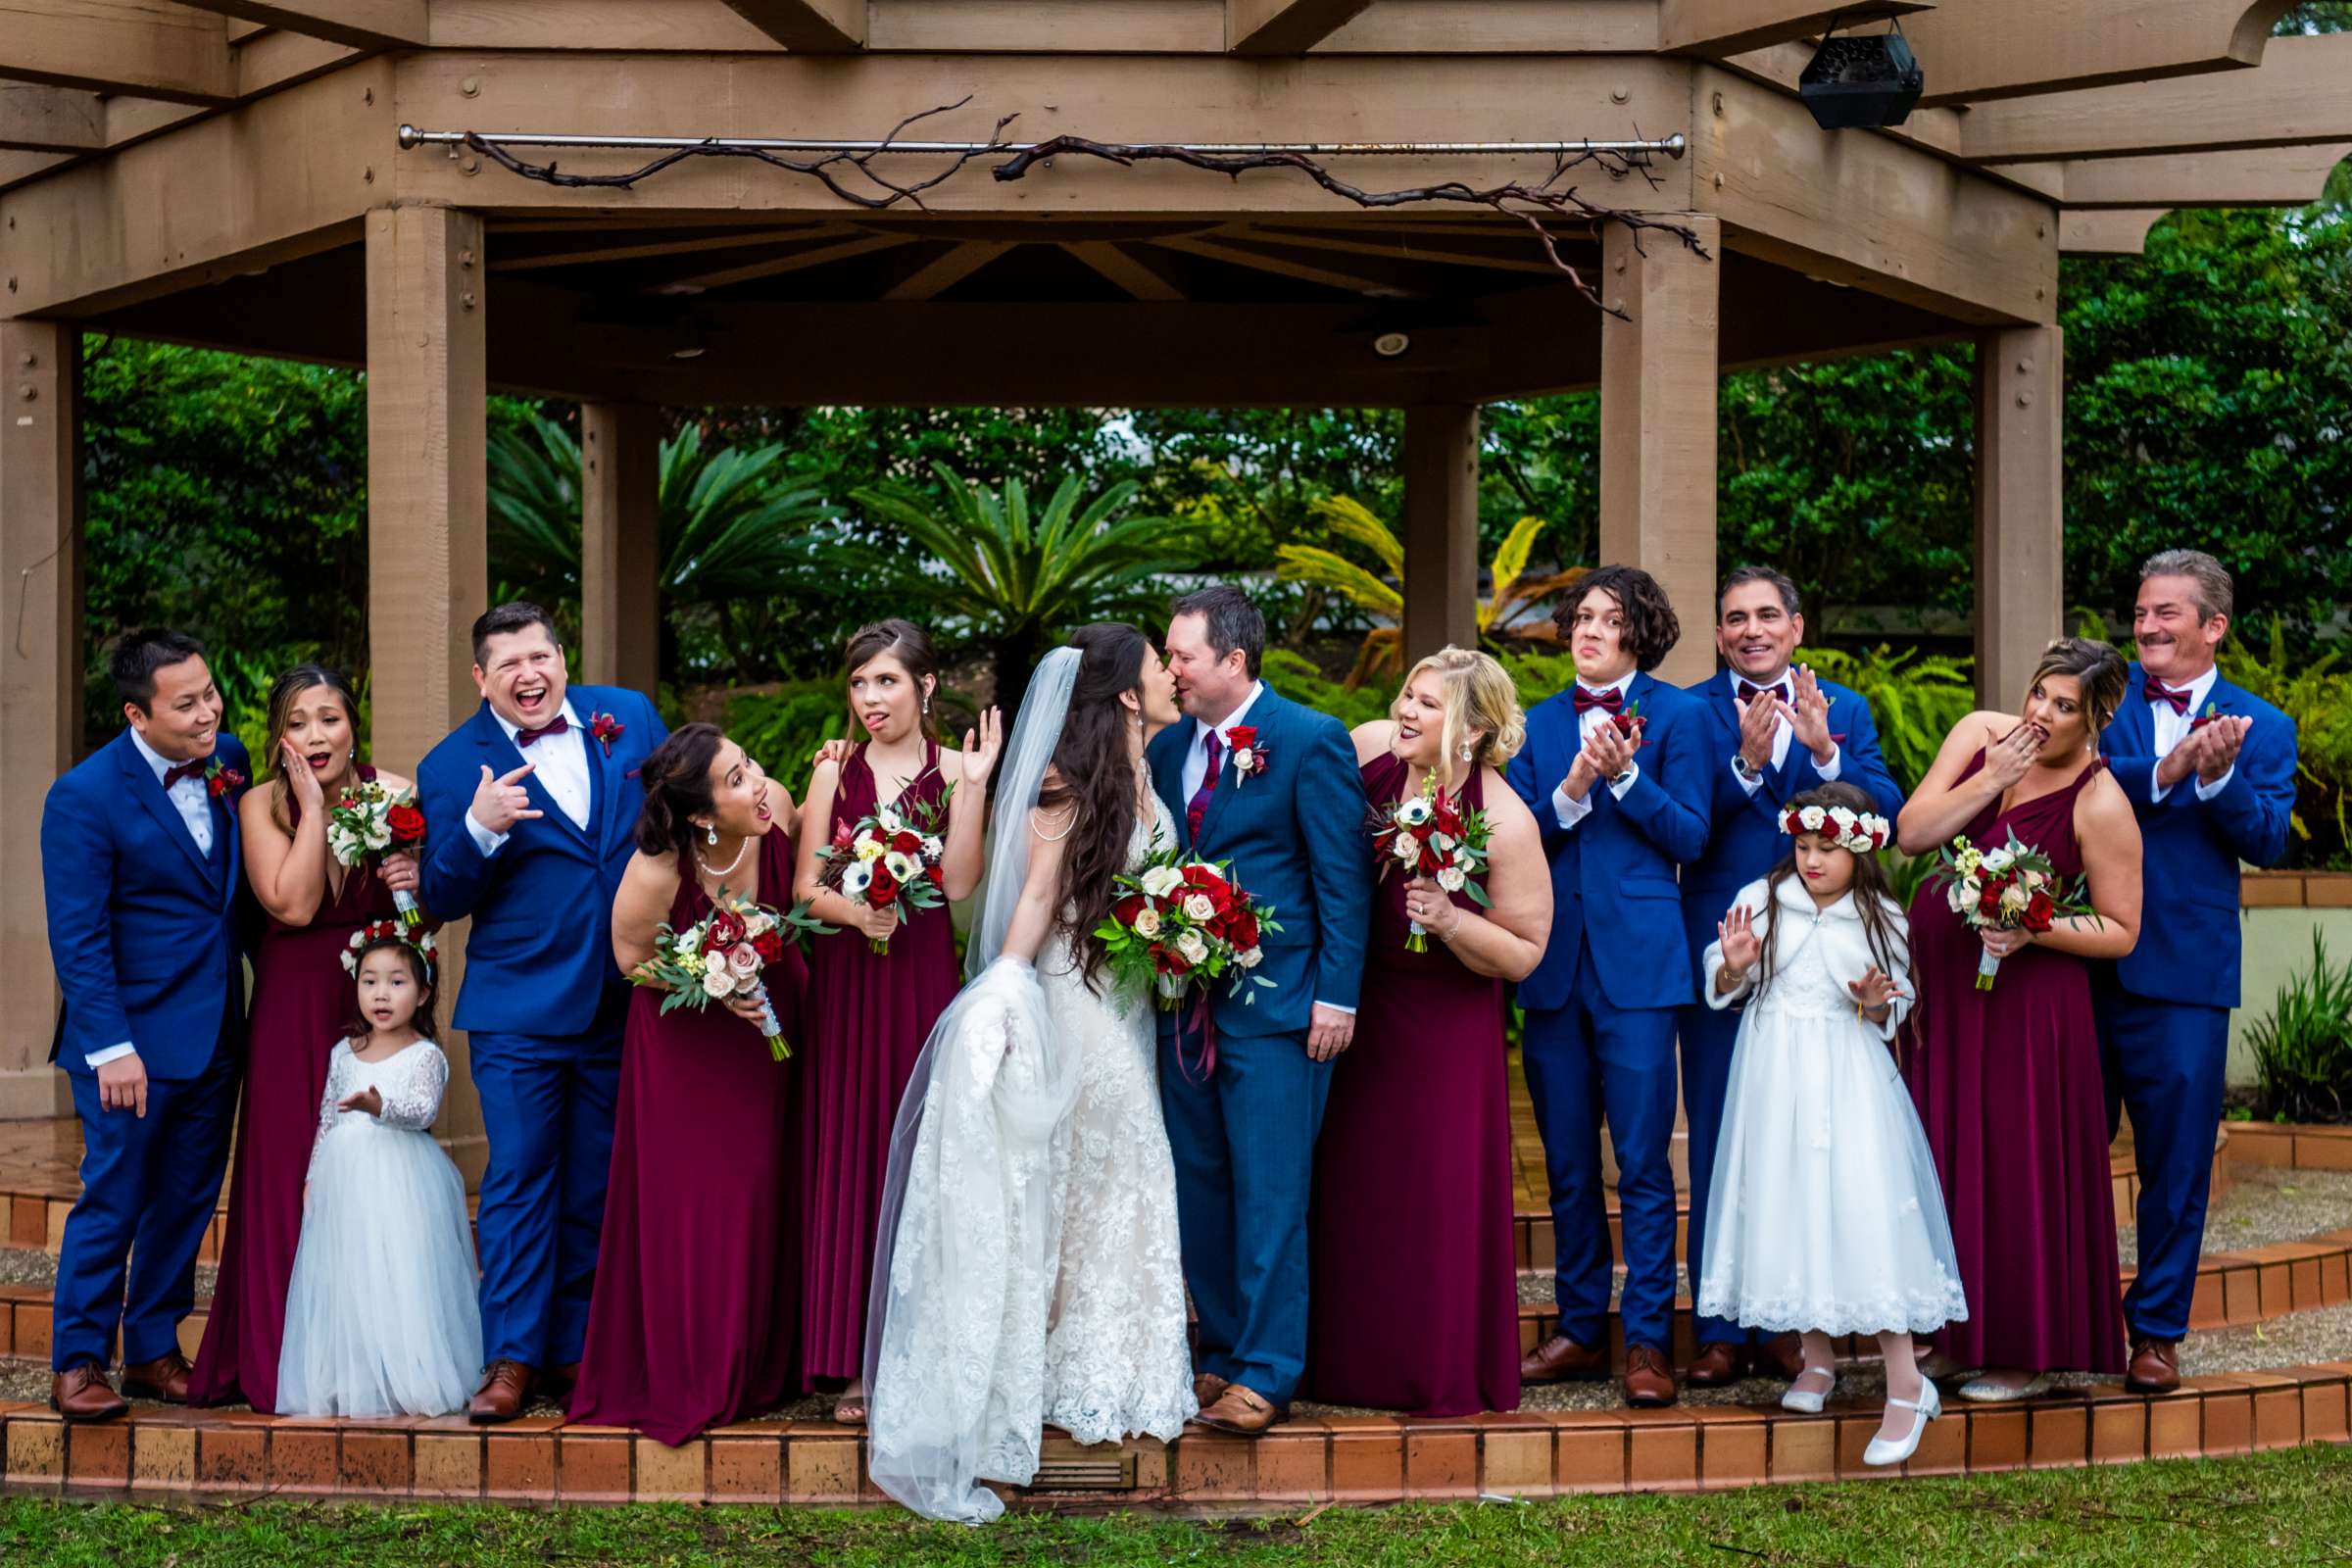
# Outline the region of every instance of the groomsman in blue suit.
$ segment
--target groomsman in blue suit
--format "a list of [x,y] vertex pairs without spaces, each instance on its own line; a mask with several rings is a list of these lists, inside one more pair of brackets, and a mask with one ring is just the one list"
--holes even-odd
[[[1349,735],[1336,720],[1284,699],[1259,679],[1265,624],[1241,589],[1218,585],[1177,601],[1167,636],[1167,657],[1186,719],[1153,737],[1147,756],[1154,786],[1193,854],[1225,862],[1250,897],[1273,907],[1282,930],[1265,932],[1259,976],[1275,983],[1243,996],[1212,996],[1213,1047],[1190,1009],[1160,1016],[1158,1084],[1176,1170],[1183,1263],[1198,1318],[1195,1390],[1205,1425],[1251,1437],[1284,1418],[1303,1370],[1308,1317],[1307,1215],[1314,1151],[1335,1059],[1351,1042],[1371,908],[1372,873],[1365,824],[1368,807]],[[1250,730],[1251,770],[1236,771],[1236,733]]]
[[1558,1331],[1521,1362],[1522,1381],[1607,1377],[1610,1361],[1605,1327],[1613,1268],[1597,1137],[1604,1112],[1616,1156],[1626,1276],[1620,1308],[1627,1352],[1624,1395],[1632,1405],[1669,1405],[1678,1396],[1670,1350],[1675,1286],[1676,1196],[1669,1152],[1676,1105],[1676,1009],[1694,1000],[1693,966],[1685,941],[1677,867],[1697,859],[1706,844],[1708,787],[1704,717],[1692,698],[1648,674],[1680,639],[1679,622],[1659,584],[1642,569],[1611,564],[1585,576],[1555,616],[1574,657],[1578,683],[1529,712],[1527,745],[1507,766],[1506,779],[1535,812],[1552,871],[1555,916],[1545,956],[1517,992],[1526,1015],[1523,1064],[1545,1152],[1557,1252]]
[[2097,994],[2112,1127],[2122,1106],[2131,1112],[2140,1188],[2137,1209],[2138,1273],[2123,1303],[2133,1347],[2126,1385],[2137,1392],[2168,1392],[2180,1386],[2178,1345],[2187,1328],[2206,1212],[2213,1144],[2222,1106],[2230,1013],[2240,997],[2239,862],[2270,865],[2283,858],[2295,794],[2296,731],[2291,718],[2219,675],[2215,662],[2233,609],[2232,579],[2213,556],[2174,549],[2144,563],[2133,617],[2137,652],[2125,700],[2100,738],[2110,768],[2137,811],[2144,847],[2144,919],[2135,951],[2113,966]]
[[242,1061],[244,978],[236,916],[241,878],[236,800],[251,771],[245,747],[220,729],[223,707],[199,642],[172,631],[129,631],[113,652],[110,668],[129,727],[51,786],[42,814],[40,844],[49,942],[64,1002],[51,1056],[67,1073],[83,1133],[82,1191],[66,1223],[53,1298],[51,1404],[70,1421],[105,1420],[127,1409],[104,1375],[120,1334],[123,1361],[122,1394],[185,1403],[189,1365],[178,1350],[177,1326],[194,1304],[194,1263],[222,1181]]
[[651,700],[633,691],[567,684],[564,655],[547,612],[532,604],[507,603],[478,617],[472,635],[480,709],[423,758],[416,781],[428,827],[420,901],[440,917],[472,919],[455,1025],[466,1030],[489,1148],[477,1217],[486,1377],[467,1413],[480,1424],[514,1419],[537,1387],[561,1397],[574,1378],[585,1332],[604,1207],[628,985],[612,959],[609,916],[644,799],[637,768],[666,731]]
[[[1872,710],[1858,694],[1790,664],[1805,630],[1795,584],[1785,574],[1767,567],[1742,565],[1728,576],[1718,596],[1717,647],[1727,668],[1688,689],[1705,714],[1705,751],[1711,788],[1707,852],[1683,872],[1683,915],[1694,970],[1740,888],[1767,874],[1788,847],[1778,821],[1788,798],[1824,783],[1842,781],[1863,789],[1889,822],[1898,816],[1904,798],[1883,763]],[[1704,1223],[1731,1060],[1741,1012],[1738,1005],[1718,1010],[1695,1003],[1680,1012],[1682,1091],[1689,1143],[1690,1200],[1687,1256],[1694,1291],[1703,1269]],[[1801,1360],[1792,1335],[1776,1339],[1704,1315],[1696,1323],[1697,1351],[1685,1376],[1693,1387],[1721,1387],[1740,1377],[1743,1363],[1767,1376],[1793,1377]]]

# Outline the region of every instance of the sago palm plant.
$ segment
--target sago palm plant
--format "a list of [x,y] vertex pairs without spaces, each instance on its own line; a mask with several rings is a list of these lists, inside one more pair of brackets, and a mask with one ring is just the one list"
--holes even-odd
[[[1277,578],[1306,583],[1338,594],[1366,612],[1392,622],[1368,632],[1347,683],[1350,690],[1372,676],[1401,674],[1404,547],[1392,527],[1351,497],[1334,496],[1310,501],[1310,508],[1340,540],[1360,546],[1374,556],[1386,577],[1332,550],[1316,546],[1289,544],[1278,549]],[[1547,597],[1579,580],[1587,569],[1582,566],[1530,578],[1524,575],[1535,542],[1546,524],[1543,518],[1527,514],[1513,525],[1491,564],[1492,592],[1477,605],[1477,625],[1483,640],[1496,644],[1542,637],[1550,629],[1534,613]]]
[[1157,575],[1187,567],[1196,560],[1181,520],[1152,515],[1116,517],[1141,490],[1135,481],[1121,481],[1081,506],[1081,477],[1064,477],[1042,509],[1033,513],[1025,486],[1008,478],[1001,491],[965,481],[940,463],[932,466],[946,497],[944,507],[903,490],[867,486],[853,493],[871,518],[892,526],[938,567],[910,574],[907,587],[933,616],[961,623],[991,650],[997,705],[1012,717],[1037,661],[1053,641],[1087,621],[1131,618],[1155,635],[1168,606]]

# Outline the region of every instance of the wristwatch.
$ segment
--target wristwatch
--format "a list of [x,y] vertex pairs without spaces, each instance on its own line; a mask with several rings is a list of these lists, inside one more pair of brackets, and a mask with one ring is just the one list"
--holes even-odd
[[1747,760],[1742,753],[1736,752],[1731,760],[1731,766],[1736,775],[1742,783],[1753,784],[1760,782],[1762,772]]

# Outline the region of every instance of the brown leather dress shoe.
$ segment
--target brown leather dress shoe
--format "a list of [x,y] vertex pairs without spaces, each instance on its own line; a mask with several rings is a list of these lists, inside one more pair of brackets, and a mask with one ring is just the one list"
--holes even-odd
[[1199,1419],[1205,1426],[1242,1436],[1254,1437],[1262,1434],[1272,1426],[1288,1418],[1288,1406],[1277,1406],[1244,1385],[1232,1382],[1212,1405],[1200,1412]]
[[50,1407],[71,1423],[93,1422],[119,1417],[126,1413],[129,1407],[109,1383],[98,1366],[85,1362],[53,1375]]
[[2167,1394],[2177,1391],[2181,1385],[2177,1342],[2142,1337],[2134,1342],[2126,1382],[2127,1390],[2146,1394]]
[[144,1398],[178,1404],[186,1404],[192,1368],[189,1361],[175,1349],[150,1362],[123,1366],[121,1379],[122,1394],[126,1397]]
[[1737,1382],[1741,1374],[1742,1348],[1727,1342],[1713,1342],[1700,1347],[1697,1354],[1686,1370],[1685,1378],[1692,1387],[1709,1388],[1723,1387]]
[[1654,1407],[1670,1405],[1676,1402],[1678,1392],[1672,1364],[1662,1350],[1646,1346],[1636,1346],[1629,1348],[1623,1382],[1624,1396],[1629,1405],[1636,1407]]
[[1193,1389],[1198,1406],[1203,1411],[1215,1404],[1230,1386],[1230,1380],[1211,1373],[1202,1372],[1195,1374]]
[[468,1420],[475,1424],[497,1424],[516,1419],[528,1401],[534,1381],[533,1369],[514,1360],[498,1359],[490,1364],[483,1384],[470,1400],[467,1409]]
[[1606,1349],[1586,1347],[1563,1334],[1554,1334],[1522,1359],[1519,1368],[1522,1383],[1544,1383],[1562,1381],[1589,1381],[1604,1379],[1610,1374]]

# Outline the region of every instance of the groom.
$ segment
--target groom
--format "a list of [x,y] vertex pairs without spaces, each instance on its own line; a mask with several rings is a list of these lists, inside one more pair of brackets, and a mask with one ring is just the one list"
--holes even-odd
[[570,685],[549,615],[534,604],[499,605],[475,620],[472,636],[480,708],[423,759],[417,788],[429,827],[420,901],[441,917],[473,919],[454,1024],[466,1031],[489,1148],[477,1217],[486,1379],[467,1409],[475,1423],[507,1422],[520,1413],[536,1386],[560,1397],[573,1378],[583,1343],[603,1216],[628,985],[612,959],[609,915],[644,799],[637,769],[666,731],[651,701],[634,691]]
[[[1196,1392],[1205,1426],[1254,1436],[1285,1417],[1303,1369],[1308,1308],[1307,1211],[1313,1153],[1335,1058],[1351,1042],[1371,896],[1371,868],[1362,827],[1368,808],[1349,738],[1337,721],[1283,699],[1259,680],[1265,624],[1239,588],[1218,585],[1177,601],[1165,644],[1185,721],[1155,736],[1147,755],[1154,785],[1193,855],[1229,863],[1239,886],[1274,910],[1283,930],[1266,932],[1260,974],[1275,985],[1212,998],[1213,1028],[1202,1030],[1193,1008],[1161,1017],[1159,1086],[1176,1170],[1185,1270],[1198,1314]],[[1252,766],[1239,773],[1232,757],[1247,728]]]

